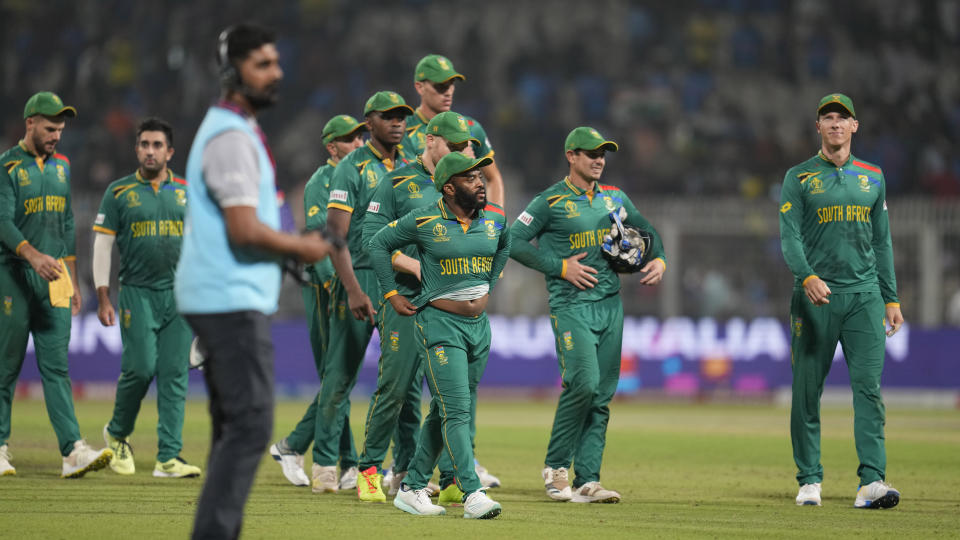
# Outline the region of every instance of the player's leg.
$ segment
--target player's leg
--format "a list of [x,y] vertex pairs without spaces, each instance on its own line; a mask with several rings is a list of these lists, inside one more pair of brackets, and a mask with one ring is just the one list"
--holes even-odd
[[30,316],[38,367],[41,377],[45,403],[50,421],[57,436],[61,454],[67,458],[75,448],[75,444],[81,437],[72,399],[72,387],[68,372],[68,345],[70,336],[71,320],[71,308],[53,308],[46,297],[32,304],[32,312]]
[[[421,406],[422,400],[422,387],[424,377],[421,346],[420,350],[415,350],[416,358],[415,362],[417,366],[406,395],[402,402],[400,413],[397,422],[397,427],[393,436],[393,471],[398,472],[404,472],[408,470],[416,448],[421,428],[422,416]],[[399,444],[398,441],[412,441],[413,444]]]
[[598,336],[597,359],[599,380],[597,390],[584,420],[584,425],[579,444],[574,460],[575,476],[573,483],[574,495],[572,501],[577,502],[602,502],[606,503],[619,502],[620,494],[599,485],[600,471],[605,444],[606,432],[610,414],[609,404],[615,393],[620,373],[623,327],[623,310],[620,296],[616,295],[593,304],[588,322]]
[[12,403],[27,347],[29,331],[29,294],[25,283],[15,275],[17,271],[12,265],[0,262],[0,317],[0,446],[7,445],[11,431],[11,421]]
[[[326,347],[327,317],[327,309],[329,302],[328,294],[322,285],[311,283],[301,289],[304,302],[309,338],[318,377],[322,377],[323,363]],[[305,454],[313,441],[316,422],[316,412],[318,393],[310,403],[304,415],[295,427],[285,439],[285,443],[292,452],[299,455]]]
[[193,532],[194,538],[239,536],[244,505],[251,489],[259,462],[271,436],[274,405],[274,356],[268,316],[254,311],[205,315],[191,315],[186,318],[208,352],[203,373],[209,390],[213,435],[204,485],[198,501]]
[[117,386],[114,410],[106,431],[109,436],[118,440],[125,440],[134,430],[136,420],[144,397],[157,371],[158,348],[157,333],[160,328],[160,320],[156,317],[153,291],[136,287],[122,286],[118,294],[118,319],[123,347],[121,358],[121,371]]
[[158,444],[157,464],[153,476],[170,477],[182,477],[197,476],[201,474],[200,468],[186,463],[180,454],[183,446],[182,431],[184,419],[185,401],[187,394],[189,378],[189,367],[188,356],[193,333],[186,321],[177,313],[173,290],[153,292],[157,299],[157,305],[163,307],[165,311],[163,319],[165,324],[159,331],[157,338],[158,344],[157,376]]
[[829,304],[814,307],[802,290],[794,290],[791,302],[791,359],[792,375],[791,438],[795,463],[798,469],[797,478],[799,485],[818,484],[823,480],[823,470],[820,460],[820,402],[825,378],[829,372],[839,337],[839,319],[834,313],[841,313],[845,295],[832,294]]
[[886,340],[884,324],[885,307],[879,292],[851,294],[852,305],[842,323],[840,338],[848,368],[853,395],[855,443],[860,464],[857,470],[861,486],[885,479],[886,460],[884,427],[885,421],[885,409],[880,388],[882,370],[884,365]]

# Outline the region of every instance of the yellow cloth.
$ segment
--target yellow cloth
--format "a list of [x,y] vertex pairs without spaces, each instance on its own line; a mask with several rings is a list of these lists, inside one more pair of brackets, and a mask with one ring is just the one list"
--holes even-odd
[[62,271],[59,278],[53,281],[49,282],[49,296],[52,307],[71,307],[71,301],[74,291],[72,280],[69,271],[64,263],[63,259],[58,259]]

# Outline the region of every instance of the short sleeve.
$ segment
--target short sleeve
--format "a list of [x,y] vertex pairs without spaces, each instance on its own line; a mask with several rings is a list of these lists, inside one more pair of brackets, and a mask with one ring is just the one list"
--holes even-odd
[[211,139],[206,146],[203,153],[203,170],[205,182],[208,190],[221,208],[236,206],[258,206],[260,175],[257,150],[249,136],[240,130],[228,130]]

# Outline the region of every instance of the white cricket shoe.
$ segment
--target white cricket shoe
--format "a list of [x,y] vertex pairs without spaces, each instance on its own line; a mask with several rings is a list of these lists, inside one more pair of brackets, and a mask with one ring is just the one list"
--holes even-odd
[[285,439],[282,439],[270,446],[269,452],[273,459],[278,462],[286,479],[295,486],[309,486],[311,482],[303,469],[304,455],[296,453],[287,446]]
[[619,493],[615,491],[606,489],[601,486],[599,482],[589,482],[578,488],[573,490],[571,501],[575,503],[619,503],[621,497]]
[[342,490],[355,489],[357,485],[359,471],[357,466],[348,468],[346,471],[343,471],[339,482],[339,489]]
[[808,484],[805,484],[800,487],[796,500],[796,505],[806,505],[821,506],[821,483],[812,483]]
[[478,490],[468,495],[463,504],[464,510],[463,518],[468,519],[493,519],[500,515],[502,511],[501,505],[487,496],[483,490]]
[[312,470],[312,493],[336,493],[339,488],[336,471],[336,466],[320,466],[313,463]]
[[108,465],[113,455],[112,451],[108,448],[97,450],[92,449],[85,440],[81,440],[75,441],[73,451],[67,456],[63,458],[62,472],[61,478],[79,478],[83,476],[88,472],[96,471],[102,469]]
[[900,498],[900,492],[880,480],[873,482],[858,489],[854,505],[855,508],[874,509],[881,509],[892,508],[898,505]]
[[564,468],[554,469],[550,467],[545,467],[542,472],[546,493],[551,499],[559,501],[570,501],[573,496],[568,477],[568,469]]
[[16,475],[16,471],[10,462],[12,456],[9,451],[7,443],[0,447],[0,476]]
[[499,479],[495,476],[489,473],[485,467],[483,467],[475,458],[475,471],[483,488],[495,488],[500,487],[501,484]]
[[442,506],[436,505],[430,501],[430,497],[425,488],[414,490],[410,489],[407,485],[402,484],[394,500],[394,506],[399,509],[414,515],[444,515],[446,512]]

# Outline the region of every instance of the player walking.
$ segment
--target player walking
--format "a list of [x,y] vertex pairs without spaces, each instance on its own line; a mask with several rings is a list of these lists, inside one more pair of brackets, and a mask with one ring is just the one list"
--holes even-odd
[[853,505],[858,508],[888,508],[898,505],[900,493],[885,483],[886,456],[884,438],[885,410],[880,390],[886,338],[894,334],[903,323],[897,292],[883,172],[878,166],[855,158],[851,152],[852,137],[859,127],[852,100],[841,93],[824,96],[818,104],[816,126],[822,142],[819,154],[788,170],[783,181],[780,214],[781,249],[795,280],[791,306],[791,362],[793,374],[791,420],[791,437],[800,488],[795,502],[799,505],[821,505],[820,399],[838,342],[843,346],[853,392],[855,443],[860,464],[857,471],[861,483]]
[[[570,132],[565,143],[565,152],[569,167],[569,175],[535,197],[511,228],[513,259],[545,275],[563,389],[559,399],[542,474],[548,496],[554,500],[580,502],[620,502],[620,493],[604,488],[599,481],[609,410],[608,405],[614,395],[619,377],[623,327],[623,313],[619,277],[602,258],[600,245],[610,225],[609,214],[624,209],[627,223],[649,232],[653,240],[641,271],[647,274],[640,279],[641,284],[654,285],[660,282],[666,266],[660,237],[621,189],[599,183],[605,164],[605,152],[618,150],[616,142],[605,140],[594,128],[578,127]],[[575,477],[571,486],[568,473],[572,463],[575,467]],[[538,243],[537,248],[529,242],[535,237]]]
[[[463,493],[464,518],[492,519],[501,513],[501,505],[486,495],[475,472],[470,425],[476,387],[485,369],[490,347],[490,329],[485,310],[488,299],[508,258],[510,246],[502,210],[487,203],[480,167],[490,165],[492,158],[475,159],[452,151],[438,161],[433,180],[443,196],[436,204],[417,209],[381,229],[370,242],[371,257],[385,298],[400,315],[414,316],[425,364],[424,368],[433,394],[429,413],[424,422],[415,456],[394,502],[395,507],[416,515],[437,515],[445,513],[444,507],[430,503],[426,487],[441,452],[446,450],[454,467],[456,484]],[[417,258],[421,263],[421,293],[411,301],[400,295],[390,257],[395,250],[411,244],[415,246]]]
[[180,251],[187,200],[186,181],[168,169],[167,164],[174,154],[172,127],[162,119],[148,118],[138,125],[135,151],[140,166],[136,172],[110,184],[104,194],[94,227],[93,275],[98,297],[98,318],[105,327],[117,324],[118,314],[111,303],[109,286],[112,248],[116,239],[120,257],[119,321],[123,350],[113,416],[103,431],[105,442],[114,454],[109,466],[120,475],[132,475],[135,471],[135,462],[128,436],[133,432],[142,401],[153,379],[157,379],[158,437],[158,455],[152,476],[169,478],[194,477],[201,475],[200,468],[186,463],[180,456],[189,366],[188,359],[192,334],[189,326],[178,312],[173,291],[174,274]]
[[112,456],[110,449],[94,450],[81,438],[74,408],[67,356],[72,316],[80,312],[81,298],[76,276],[74,219],[71,204],[69,158],[55,151],[68,117],[76,117],[76,109],[65,105],[53,92],[39,92],[27,101],[24,111],[26,134],[18,144],[0,155],[0,299],[2,303],[0,314],[0,475],[15,475],[7,443],[10,436],[12,400],[26,351],[28,336],[32,332],[47,411],[63,457],[62,477],[74,478],[107,466]]

